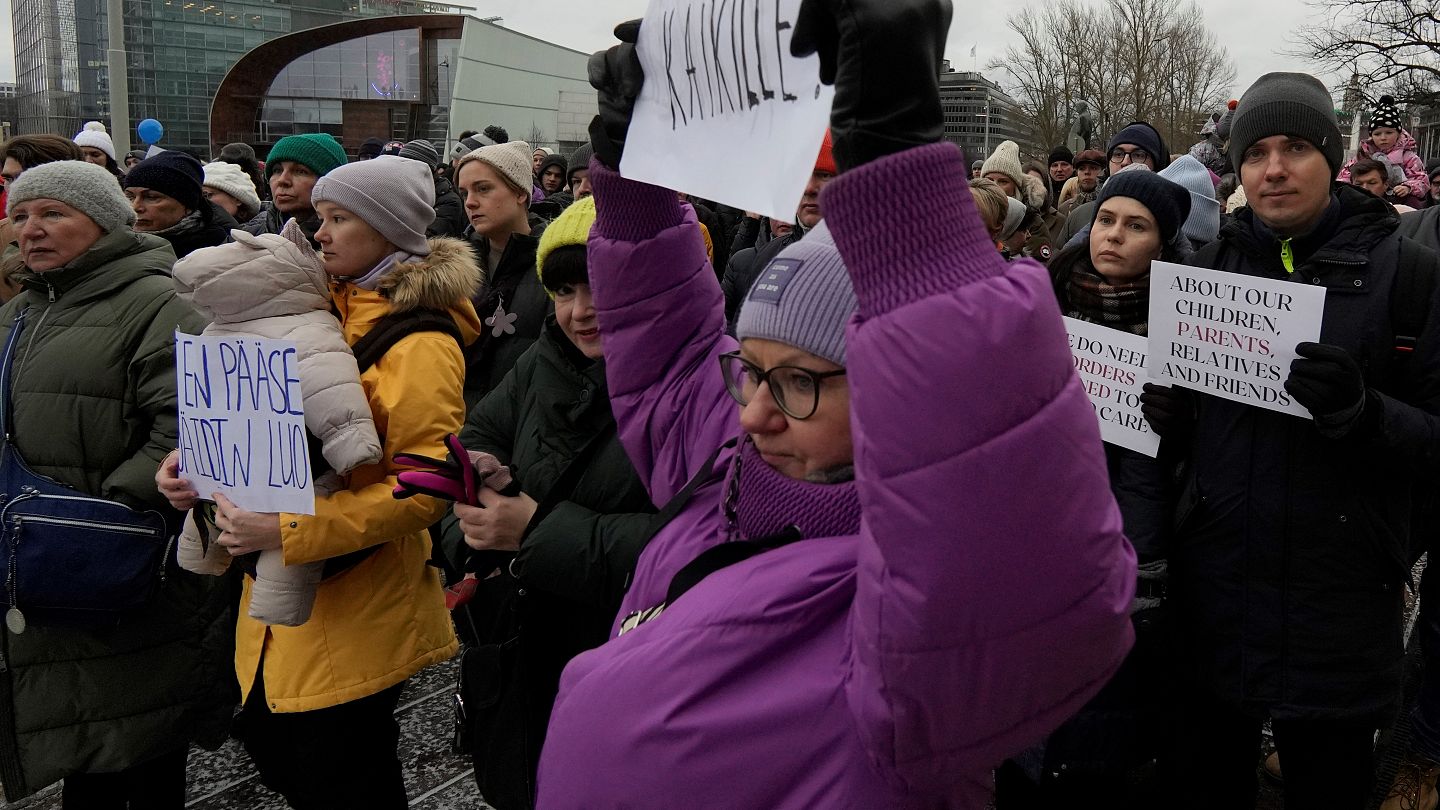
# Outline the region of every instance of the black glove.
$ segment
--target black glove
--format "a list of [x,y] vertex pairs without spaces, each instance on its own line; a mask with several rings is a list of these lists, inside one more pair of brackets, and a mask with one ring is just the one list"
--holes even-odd
[[1142,414],[1156,434],[1169,441],[1180,441],[1189,435],[1194,425],[1195,411],[1192,397],[1185,388],[1149,383],[1145,383],[1140,397]]
[[796,57],[819,54],[821,82],[836,86],[831,118],[833,152],[838,168],[842,171],[899,151],[942,140],[945,119],[939,100],[938,76],[952,11],[950,0],[804,0],[799,10],[790,50]]
[[1311,413],[1321,433],[1332,439],[1351,433],[1361,422],[1366,402],[1366,386],[1359,364],[1341,347],[1303,341],[1295,348],[1300,357],[1292,362],[1290,374],[1284,385],[1285,390]]
[[588,80],[597,91],[600,112],[591,122],[589,132],[594,153],[601,162],[612,169],[618,170],[635,103],[643,86],[644,75],[636,48],[642,20],[635,19],[617,25],[613,33],[622,43],[606,50],[592,54],[588,63]]

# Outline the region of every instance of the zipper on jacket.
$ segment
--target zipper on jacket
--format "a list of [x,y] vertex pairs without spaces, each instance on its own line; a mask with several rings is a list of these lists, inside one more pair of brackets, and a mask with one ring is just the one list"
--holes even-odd
[[15,524],[30,523],[48,525],[92,528],[97,530],[138,535],[154,535],[158,537],[158,533],[140,527],[122,526],[81,519],[62,518],[34,515],[15,515]]

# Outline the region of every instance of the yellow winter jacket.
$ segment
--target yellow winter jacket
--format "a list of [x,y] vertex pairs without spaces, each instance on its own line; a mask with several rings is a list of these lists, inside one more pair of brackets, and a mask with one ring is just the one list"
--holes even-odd
[[[249,696],[263,652],[265,692],[271,710],[278,713],[310,711],[330,707],[375,694],[454,654],[458,646],[445,605],[439,571],[427,565],[431,547],[427,528],[446,512],[446,503],[427,497],[393,498],[397,470],[392,460],[398,452],[444,457],[443,437],[460,430],[464,417],[463,387],[465,364],[454,338],[433,331],[407,335],[360,377],[385,451],[382,462],[353,470],[346,490],[316,500],[316,515],[280,515],[284,562],[294,564],[326,559],[374,545],[379,549],[354,567],[328,579],[318,587],[311,618],[299,627],[267,626],[247,616],[253,580],[246,577],[236,635],[235,670],[245,696]],[[480,271],[467,244],[455,239],[432,239],[430,257],[395,267],[374,292],[346,283],[333,284],[334,301],[347,342],[353,344],[387,314],[424,307],[450,312],[467,344],[477,338],[481,324],[469,300],[479,285]]]

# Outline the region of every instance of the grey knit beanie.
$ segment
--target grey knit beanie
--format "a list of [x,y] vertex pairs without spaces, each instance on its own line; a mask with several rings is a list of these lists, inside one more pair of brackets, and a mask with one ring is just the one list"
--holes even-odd
[[312,192],[312,203],[330,202],[349,211],[368,224],[399,249],[416,256],[425,256],[431,253],[425,232],[434,219],[434,182],[428,167],[421,162],[395,156],[383,155],[372,160],[355,162],[335,168],[316,182]]
[[530,194],[534,187],[534,179],[532,171],[532,150],[528,143],[523,141],[511,141],[505,143],[482,147],[470,153],[460,163],[461,168],[471,161],[480,161],[489,165],[516,190]]
[[1236,108],[1230,130],[1230,154],[1235,157],[1237,167],[1242,163],[1245,152],[1257,141],[1276,135],[1285,135],[1304,139],[1321,151],[1332,170],[1332,176],[1338,174],[1344,160],[1344,151],[1332,97],[1324,84],[1310,74],[1273,72],[1261,76],[1245,92]]
[[415,160],[425,163],[432,169],[438,166],[440,158],[439,152],[429,140],[417,139],[406,143],[399,151],[399,157]]
[[9,184],[6,211],[8,217],[17,204],[35,199],[50,199],[64,203],[85,214],[107,233],[134,223],[135,213],[113,176],[103,167],[80,161],[67,160],[44,164],[24,171],[19,178]]
[[842,366],[846,363],[845,329],[858,304],[847,270],[823,219],[799,241],[787,246],[765,269],[755,281],[742,306],[736,328],[737,339],[757,338],[774,340],[801,349]]

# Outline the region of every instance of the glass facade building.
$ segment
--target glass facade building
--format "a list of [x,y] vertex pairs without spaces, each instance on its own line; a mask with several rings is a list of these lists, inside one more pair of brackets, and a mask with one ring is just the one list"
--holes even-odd
[[[124,27],[127,56],[131,122],[155,117],[166,127],[165,146],[209,153],[209,108],[224,75],[244,54],[265,42],[290,33],[333,23],[380,16],[455,11],[454,5],[409,0],[124,0]],[[12,0],[18,103],[16,133],[76,134],[87,120],[109,121],[105,0]],[[356,93],[367,91],[372,83],[393,93],[413,82],[410,57],[397,42],[377,43],[377,61],[382,50],[387,60],[371,62],[368,39],[363,57],[344,50],[296,70],[284,87],[310,88],[308,95],[286,91],[298,104],[287,112],[277,106],[274,124],[283,130],[286,115],[295,131],[311,131],[336,115],[327,100],[339,99],[352,82],[340,86],[339,67],[353,57],[366,59],[366,85],[353,88]]]

